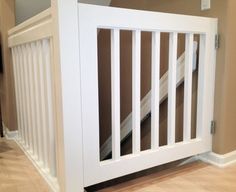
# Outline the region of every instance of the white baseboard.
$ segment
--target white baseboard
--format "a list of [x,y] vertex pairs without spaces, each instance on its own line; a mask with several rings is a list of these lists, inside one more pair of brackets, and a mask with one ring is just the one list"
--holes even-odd
[[213,152],[206,153],[201,155],[198,155],[198,159],[211,164],[216,166],[219,167],[223,168],[231,165],[235,163],[236,163],[236,151],[235,151],[222,155],[217,154]]
[[18,131],[17,130],[13,131],[10,131],[2,121],[2,123],[4,133],[4,137],[5,135],[6,139],[11,140],[17,138],[18,134]]
[[36,157],[25,147],[23,143],[16,138],[15,137],[15,141],[22,150],[27,157],[31,162],[40,174],[47,183],[49,186],[51,190],[49,191],[54,192],[59,192],[59,185],[57,180],[54,176],[53,178],[46,169],[42,167],[42,163],[38,161],[37,157]]

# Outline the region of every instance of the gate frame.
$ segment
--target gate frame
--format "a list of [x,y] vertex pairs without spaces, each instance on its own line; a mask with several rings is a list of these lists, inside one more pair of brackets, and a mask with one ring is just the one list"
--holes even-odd
[[[212,136],[210,132],[210,124],[213,117],[215,76],[215,60],[216,56],[215,43],[215,36],[217,33],[217,19],[164,13],[145,11],[124,9],[81,4],[79,2],[80,44],[81,85],[82,103],[82,115],[84,158],[84,185],[88,186],[108,180],[146,169],[166,163],[198,154],[210,151],[212,150]],[[98,153],[99,149],[99,131],[96,130],[99,125],[98,114],[98,102],[97,69],[97,61],[93,58],[98,58],[95,51],[97,42],[97,28],[137,30],[146,31],[154,31],[158,28],[158,31],[200,34],[200,55],[204,55],[199,63],[203,63],[199,70],[198,104],[197,119],[197,127],[198,133],[197,138],[188,142],[176,143],[172,145],[161,147],[156,150],[149,150],[142,152],[121,157],[115,160],[114,159],[100,162]],[[149,23],[139,17],[139,20],[135,19],[142,14],[142,18],[148,18]],[[182,22],[173,22],[173,16]],[[132,22],[127,22],[128,18],[132,18]],[[137,160],[137,167],[132,163]],[[211,65],[202,65],[207,63],[211,63]],[[158,21],[158,26],[156,28],[157,23],[152,21]],[[106,169],[115,171],[107,172]],[[150,162],[144,162],[147,158]],[[192,25],[192,20],[194,20],[194,25]],[[90,89],[92,84],[94,89]],[[91,154],[86,154],[88,150]],[[167,156],[172,153],[171,157]],[[116,167],[112,166],[116,163]],[[124,164],[126,168],[123,169]]]

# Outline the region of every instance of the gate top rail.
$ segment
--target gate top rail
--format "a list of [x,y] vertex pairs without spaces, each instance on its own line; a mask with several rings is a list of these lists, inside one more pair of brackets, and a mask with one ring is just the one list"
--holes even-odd
[[98,28],[117,28],[123,30],[130,30],[128,29],[147,31],[156,31],[157,29],[161,32],[173,32],[192,33],[203,34],[207,33],[211,30],[211,26],[217,22],[218,18],[212,18],[196,16],[166,13],[149,11],[139,10],[135,10],[122,8],[118,8],[102,6],[91,5],[79,3],[79,12],[80,18],[85,18],[85,22],[90,23],[98,23]]
[[8,31],[8,43],[10,48],[19,45],[35,41],[46,38],[52,36],[52,21],[51,8],[50,8],[46,10],[33,17],[18,25]]

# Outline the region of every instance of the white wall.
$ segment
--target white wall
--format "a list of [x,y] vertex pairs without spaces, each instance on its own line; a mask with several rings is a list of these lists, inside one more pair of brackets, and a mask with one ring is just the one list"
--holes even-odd
[[50,0],[15,0],[15,6],[16,24],[18,24],[37,14],[46,9],[50,7]]

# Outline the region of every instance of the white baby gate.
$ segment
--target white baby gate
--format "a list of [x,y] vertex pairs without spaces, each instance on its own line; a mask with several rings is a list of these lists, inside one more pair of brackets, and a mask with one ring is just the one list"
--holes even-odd
[[[212,119],[213,107],[214,76],[215,60],[215,51],[214,42],[216,33],[217,23],[215,19],[150,12],[106,7],[90,6],[81,4],[79,7],[79,24],[81,79],[83,136],[84,162],[84,185],[87,186],[122,176],[169,162],[194,155],[209,151],[211,150],[212,143],[210,131],[210,123]],[[112,160],[100,161],[99,133],[98,62],[97,43],[98,33],[98,29],[107,29],[111,30],[111,71],[112,103]],[[132,51],[132,119],[132,154],[124,156],[120,155],[120,77],[120,44],[120,30],[128,30],[132,31],[132,40],[133,44]],[[140,84],[141,34],[142,31],[152,32],[152,74],[151,103],[152,120],[151,125],[151,150],[140,151]],[[169,43],[169,67],[168,90],[168,144],[159,148],[159,94],[160,50],[160,32],[167,32],[170,34]],[[175,143],[176,83],[177,45],[177,39],[178,33],[182,33],[186,34],[185,67],[184,122],[184,137],[183,142]],[[200,34],[199,69],[199,77],[197,109],[197,137],[191,140],[191,113],[192,81],[193,43],[194,34]]]
[[[52,1],[52,7],[9,31],[9,47],[11,48],[14,71],[18,123],[19,135],[18,141],[22,147],[51,186],[53,191],[79,192],[85,187],[142,170],[211,150],[212,142],[210,131],[210,123],[213,117],[214,86],[215,68],[215,37],[217,30],[217,19],[141,11],[81,4],[74,0],[58,0]],[[109,29],[111,33],[111,57],[112,127],[112,159],[100,161],[99,125],[98,70],[98,50],[97,41],[99,29]],[[120,78],[120,30],[128,30],[132,32],[132,154],[124,156],[120,155]],[[141,47],[141,34],[144,30],[152,33],[152,54],[151,97],[151,150],[140,151],[140,142],[141,101],[140,97]],[[168,101],[168,141],[166,146],[159,146],[159,113],[160,89],[160,35],[163,31],[169,33]],[[177,39],[179,33],[185,34],[185,53],[184,76],[184,114],[183,141],[176,143],[175,138],[176,92],[176,82],[178,82],[177,49]],[[196,139],[191,139],[191,119],[193,55],[194,34],[200,35],[199,49],[197,117]]]

